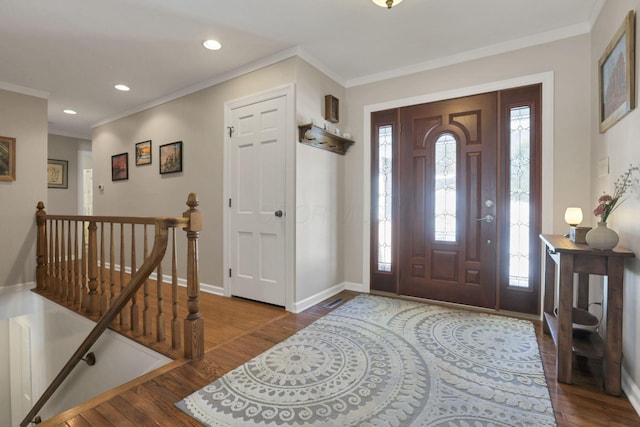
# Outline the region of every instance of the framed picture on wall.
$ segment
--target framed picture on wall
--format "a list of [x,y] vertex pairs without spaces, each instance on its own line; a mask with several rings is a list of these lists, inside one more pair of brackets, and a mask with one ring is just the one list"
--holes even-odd
[[47,176],[48,188],[68,189],[68,161],[64,160],[48,159],[47,172]]
[[14,138],[0,136],[0,181],[16,181],[15,163],[16,147],[15,148],[16,139]]
[[160,170],[160,174],[164,174],[182,172],[183,145],[181,141],[171,143],[159,146],[160,153],[159,154],[160,164],[159,168]]
[[332,123],[339,123],[339,99],[331,95],[325,95],[325,120]]
[[623,23],[605,50],[598,63],[599,87],[599,126],[600,134],[604,132],[632,110],[635,108],[635,12],[630,10]]
[[152,162],[152,140],[148,140],[135,144],[135,162],[136,166],[151,164]]
[[120,153],[122,154],[113,155],[111,161],[112,181],[128,180],[128,153]]

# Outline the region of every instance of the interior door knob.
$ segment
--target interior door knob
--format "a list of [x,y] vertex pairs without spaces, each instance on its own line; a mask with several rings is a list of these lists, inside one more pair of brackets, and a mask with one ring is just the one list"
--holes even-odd
[[491,215],[487,214],[485,217],[476,219],[477,221],[481,221],[487,223],[491,223],[494,221],[494,217]]
[[278,211],[274,211],[276,212],[274,213],[276,217],[281,217],[283,216],[283,212],[280,210],[276,210]]

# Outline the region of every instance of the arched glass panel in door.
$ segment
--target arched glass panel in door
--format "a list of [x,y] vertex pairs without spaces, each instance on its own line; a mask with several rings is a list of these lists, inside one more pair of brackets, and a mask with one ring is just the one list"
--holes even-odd
[[457,238],[457,227],[456,223],[457,211],[456,179],[457,155],[457,142],[454,136],[449,133],[444,133],[438,137],[435,143],[434,174],[435,172],[434,205],[434,237],[436,241],[456,242]]

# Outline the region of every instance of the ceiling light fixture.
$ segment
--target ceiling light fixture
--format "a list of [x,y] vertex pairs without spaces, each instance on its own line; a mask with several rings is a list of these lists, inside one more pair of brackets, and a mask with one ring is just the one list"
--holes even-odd
[[63,109],[63,112],[70,115],[74,115],[78,113],[77,112],[73,110],[69,109],[65,109],[64,111]]
[[210,39],[203,42],[203,46],[207,49],[212,50],[218,50],[222,47],[220,42],[216,40]]
[[390,9],[391,8],[395,5],[399,4],[402,0],[372,0],[376,5]]
[[130,89],[129,87],[123,84],[117,84],[114,86],[116,90],[123,91],[129,91]]

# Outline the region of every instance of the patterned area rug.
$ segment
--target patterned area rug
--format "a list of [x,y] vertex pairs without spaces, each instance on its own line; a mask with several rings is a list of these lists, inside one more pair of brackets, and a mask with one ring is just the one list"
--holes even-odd
[[556,426],[533,326],[530,322],[498,316],[468,312],[397,299],[360,295],[259,356],[177,403],[180,409],[208,426],[453,426]]

